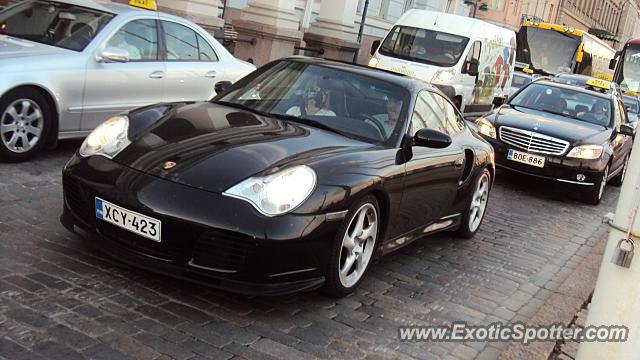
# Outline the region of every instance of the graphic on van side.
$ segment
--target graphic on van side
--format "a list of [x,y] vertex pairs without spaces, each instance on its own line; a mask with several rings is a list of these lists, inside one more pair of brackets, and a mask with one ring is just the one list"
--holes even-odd
[[480,104],[484,105],[492,103],[495,94],[498,89],[505,93],[510,78],[513,72],[513,66],[515,55],[515,42],[512,38],[510,48],[503,45],[501,37],[497,36],[485,42],[482,52],[482,57],[481,64],[488,64],[480,72],[479,79],[476,83],[473,92],[473,104]]

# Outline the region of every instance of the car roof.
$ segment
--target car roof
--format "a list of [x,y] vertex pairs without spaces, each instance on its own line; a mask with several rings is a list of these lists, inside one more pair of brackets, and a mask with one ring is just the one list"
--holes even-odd
[[332,68],[338,70],[346,70],[352,73],[381,80],[414,91],[422,89],[427,89],[440,92],[438,88],[429,83],[419,79],[390,71],[366,66],[343,61],[318,58],[301,56],[289,56],[280,60],[285,60],[317,65]]
[[550,79],[545,79],[534,82],[536,84],[543,84],[559,88],[571,90],[583,93],[592,95],[603,99],[612,100],[612,92],[608,91],[604,93],[599,92],[587,89],[580,86],[564,84]]

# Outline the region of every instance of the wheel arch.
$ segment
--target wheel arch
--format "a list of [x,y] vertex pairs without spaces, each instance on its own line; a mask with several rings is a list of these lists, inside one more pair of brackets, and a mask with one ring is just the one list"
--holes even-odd
[[1,99],[12,92],[19,90],[24,89],[37,92],[44,97],[50,107],[53,120],[52,127],[51,131],[50,138],[46,140],[48,147],[56,144],[58,137],[59,130],[60,112],[60,107],[58,102],[55,96],[51,90],[41,85],[37,84],[21,84],[5,91],[0,98]]

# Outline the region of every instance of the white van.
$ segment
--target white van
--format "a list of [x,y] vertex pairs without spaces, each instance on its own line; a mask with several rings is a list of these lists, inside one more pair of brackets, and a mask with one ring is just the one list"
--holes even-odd
[[372,56],[369,66],[388,70],[418,78],[433,83],[452,99],[462,112],[468,115],[481,114],[491,110],[494,102],[499,103],[505,99],[511,86],[514,69],[516,46],[515,32],[494,25],[480,20],[446,13],[414,9],[407,12],[400,18],[382,42],[375,41],[371,49]]

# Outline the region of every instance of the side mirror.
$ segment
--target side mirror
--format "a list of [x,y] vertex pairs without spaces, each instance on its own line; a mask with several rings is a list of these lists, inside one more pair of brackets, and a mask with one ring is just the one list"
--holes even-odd
[[372,43],[370,51],[370,55],[374,55],[376,52],[381,43],[381,41],[380,40],[376,40]]
[[609,63],[609,69],[611,70],[615,70],[617,64],[617,60],[615,59],[611,59]]
[[225,91],[228,87],[232,85],[233,84],[229,81],[221,81],[217,83],[216,83],[214,87],[216,94],[219,94]]
[[622,135],[633,136],[631,137],[635,136],[635,130],[632,126],[625,124],[621,124],[620,126],[619,133]]
[[471,59],[473,60],[466,61],[464,65],[464,72],[473,77],[478,76],[479,72],[479,61],[475,59]]
[[115,62],[124,63],[129,61],[129,54],[127,50],[111,46],[107,46],[100,54],[100,60],[104,62]]
[[440,149],[448,147],[453,142],[450,136],[446,134],[432,129],[425,128],[420,130],[415,134],[413,144],[417,146]]

